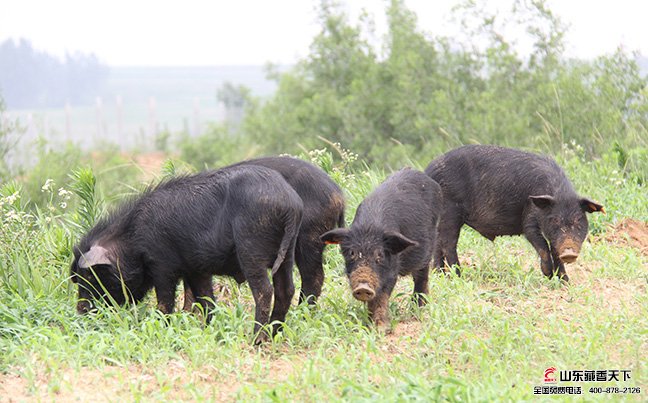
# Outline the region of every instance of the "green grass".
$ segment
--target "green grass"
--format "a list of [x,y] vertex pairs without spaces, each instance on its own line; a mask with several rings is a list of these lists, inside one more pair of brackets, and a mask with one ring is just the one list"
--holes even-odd
[[[572,281],[568,286],[541,276],[537,255],[522,237],[498,238],[493,244],[469,229],[463,231],[458,249],[464,266],[461,277],[431,274],[429,302],[424,308],[415,307],[410,298],[413,287],[411,278],[401,278],[390,302],[392,332],[384,335],[372,330],[365,307],[351,297],[338,249],[329,246],[326,256],[326,283],[317,308],[292,305],[283,333],[259,348],[252,345],[253,302],[248,285],[238,286],[232,279],[216,278],[218,302],[211,325],[204,326],[199,317],[185,312],[164,316],[155,310],[154,292],[139,306],[100,309],[95,315],[79,316],[75,313],[75,289],[69,280],[70,246],[79,238],[79,213],[61,208],[56,197],[38,209],[26,205],[26,199],[7,200],[20,189],[6,185],[2,192],[0,253],[0,400],[163,400],[358,401],[475,401],[534,400],[533,387],[543,385],[544,369],[554,366],[561,370],[629,369],[633,378],[627,382],[565,384],[583,387],[585,400],[606,400],[610,396],[589,394],[589,386],[642,386],[641,395],[622,398],[642,400],[648,392],[648,258],[637,249],[606,240],[613,234],[610,226],[628,217],[648,221],[647,189],[630,180],[623,181],[610,161],[585,162],[567,155],[561,161],[579,191],[605,204],[608,214],[590,216],[591,234],[577,263],[566,267]],[[343,185],[349,202],[347,222],[352,219],[356,206],[387,174],[379,170],[327,165],[328,171]]]

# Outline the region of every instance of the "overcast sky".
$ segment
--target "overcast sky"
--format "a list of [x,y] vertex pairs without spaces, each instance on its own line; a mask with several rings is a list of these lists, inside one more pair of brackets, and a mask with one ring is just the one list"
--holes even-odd
[[[0,0],[0,43],[9,38],[27,38],[38,49],[62,56],[67,51],[93,52],[105,63],[116,66],[150,65],[228,65],[276,63],[289,64],[306,55],[312,38],[318,31],[316,7],[319,1],[307,0],[186,0],[181,2],[165,0],[119,0],[103,1],[79,0]],[[619,46],[648,55],[648,0],[549,0],[550,8],[571,26],[566,41],[569,56],[588,58],[611,52]],[[449,22],[449,10],[456,1],[425,0],[405,0],[406,4],[417,13],[420,28],[431,34],[452,35],[457,32],[457,24]],[[346,9],[355,19],[362,8],[375,16],[377,32],[384,31],[384,0],[346,0]],[[488,2],[503,7],[511,0],[493,0]]]

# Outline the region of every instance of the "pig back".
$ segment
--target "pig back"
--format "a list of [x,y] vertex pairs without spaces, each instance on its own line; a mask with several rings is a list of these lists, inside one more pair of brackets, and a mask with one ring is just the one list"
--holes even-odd
[[522,234],[522,223],[529,196],[546,194],[553,195],[557,193],[574,193],[571,184],[560,167],[550,158],[518,150],[495,146],[483,145],[472,145],[458,148],[447,153],[432,161],[425,172],[441,186],[444,200],[444,214],[457,219],[474,228],[487,238],[492,239],[496,236]]

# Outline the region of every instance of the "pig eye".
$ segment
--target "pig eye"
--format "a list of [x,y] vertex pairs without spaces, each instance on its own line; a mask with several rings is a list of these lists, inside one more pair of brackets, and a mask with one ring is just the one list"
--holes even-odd
[[375,261],[378,263],[382,263],[382,262],[384,258],[384,254],[380,251],[378,251],[375,256]]

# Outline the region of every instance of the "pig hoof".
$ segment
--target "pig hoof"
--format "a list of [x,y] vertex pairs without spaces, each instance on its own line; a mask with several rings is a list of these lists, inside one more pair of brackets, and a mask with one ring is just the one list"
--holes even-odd
[[424,294],[415,294],[413,298],[413,299],[417,304],[420,308],[421,307],[425,306],[428,302],[427,296]]
[[257,335],[254,340],[253,345],[258,346],[262,344],[264,344],[270,341],[270,338],[267,332],[263,330],[261,330]]
[[566,274],[564,274],[560,276],[560,278],[561,282],[568,283],[569,281],[569,276]]
[[377,332],[381,334],[387,334],[391,333],[391,329],[388,321],[376,321],[374,325]]
[[309,306],[316,306],[317,302],[317,297],[314,295],[307,295],[307,296],[302,293],[301,293],[299,297],[298,305],[305,303]]
[[283,331],[283,323],[274,323],[272,326],[272,334],[273,336]]

